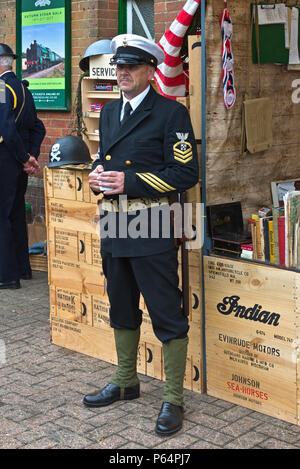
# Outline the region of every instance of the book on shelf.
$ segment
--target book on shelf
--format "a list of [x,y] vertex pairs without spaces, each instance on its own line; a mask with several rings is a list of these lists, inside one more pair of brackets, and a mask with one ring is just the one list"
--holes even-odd
[[285,216],[278,216],[278,235],[279,255],[279,265],[281,266],[285,266],[285,220]]
[[251,219],[248,219],[248,220],[250,224],[251,233],[251,237],[253,250],[253,259],[257,260],[257,250],[256,233],[256,225],[255,220]]
[[274,252],[274,240],[273,223],[273,219],[269,219],[271,220],[268,220],[268,224],[269,240],[269,245],[270,263],[274,263],[274,257],[275,259]]
[[263,218],[260,218],[255,222],[256,226],[256,253],[257,257],[256,259],[261,261],[265,261],[265,246],[264,235],[263,222]]
[[294,267],[298,268],[299,260],[298,254],[299,250],[299,243],[298,245],[299,237],[299,228],[300,222],[299,218],[298,218],[295,224],[294,229],[294,240],[293,259],[293,267]]
[[274,251],[274,264],[280,265],[279,256],[279,252],[278,231],[278,216],[284,216],[284,208],[282,207],[273,207],[272,209],[273,223],[273,231]]
[[300,191],[290,191],[284,195],[283,199],[284,203],[285,217],[285,263],[286,267],[297,267],[295,264],[295,254],[296,246],[295,227],[297,224],[300,217]]
[[270,262],[270,253],[269,234],[269,217],[263,217],[262,220],[263,227],[264,245],[264,252],[265,260],[266,262]]
[[300,268],[300,221],[299,221],[297,229],[297,235],[296,233],[297,239],[297,243],[296,266],[298,268]]

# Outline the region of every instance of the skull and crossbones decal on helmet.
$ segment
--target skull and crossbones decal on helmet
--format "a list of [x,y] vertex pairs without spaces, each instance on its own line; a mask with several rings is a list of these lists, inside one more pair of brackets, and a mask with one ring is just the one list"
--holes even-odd
[[51,154],[51,162],[56,161],[60,161],[61,159],[61,157],[59,156],[57,156],[61,154],[60,148],[60,144],[56,143],[52,146],[50,156]]

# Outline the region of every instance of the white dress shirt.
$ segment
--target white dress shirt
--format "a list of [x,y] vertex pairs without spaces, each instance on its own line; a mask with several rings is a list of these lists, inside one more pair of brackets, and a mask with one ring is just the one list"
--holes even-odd
[[150,85],[148,85],[148,87],[141,93],[135,97],[130,100],[129,100],[123,95],[123,105],[121,111],[120,118],[120,122],[123,118],[124,112],[124,108],[127,102],[129,101],[132,108],[132,110],[130,114],[136,109],[146,96],[148,93],[150,89]]

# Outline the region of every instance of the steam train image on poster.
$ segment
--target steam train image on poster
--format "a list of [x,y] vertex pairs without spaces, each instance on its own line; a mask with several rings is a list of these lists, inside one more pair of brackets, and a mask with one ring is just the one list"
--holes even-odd
[[35,39],[34,41],[26,51],[26,62],[27,72],[31,73],[46,69],[63,61],[63,58],[58,54],[47,47],[37,43]]

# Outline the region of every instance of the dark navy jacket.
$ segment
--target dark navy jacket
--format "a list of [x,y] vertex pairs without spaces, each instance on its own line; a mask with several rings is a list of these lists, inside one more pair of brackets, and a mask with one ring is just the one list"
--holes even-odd
[[[99,158],[94,162],[93,169],[99,164],[103,165],[105,171],[124,171],[125,175],[124,193],[129,199],[142,198],[157,200],[189,189],[198,182],[198,160],[196,143],[188,111],[182,104],[159,95],[150,86],[150,91],[125,124],[120,127],[120,112],[122,103],[121,99],[110,102],[104,105],[101,111],[99,130],[100,138],[100,147]],[[114,237],[102,239],[102,249],[111,253],[115,257],[140,256],[163,252],[174,247],[174,241],[172,235],[168,238],[162,237],[149,239],[137,238],[137,239]],[[132,221],[132,217],[128,215],[128,224]],[[104,198],[109,200],[109,192]],[[149,215],[149,225],[151,225],[150,214]],[[114,200],[119,196],[113,196]]]
[[[4,81],[6,86],[6,91],[5,102],[0,104],[0,141],[3,137],[3,141],[0,145],[0,152],[3,145],[16,160],[22,164],[28,160],[30,154],[38,158],[40,151],[40,146],[45,134],[45,128],[41,120],[37,117],[37,113],[32,95],[24,83],[22,88],[21,82],[13,72],[8,72],[2,75],[0,79]],[[19,115],[16,123],[15,121],[19,113]],[[21,108],[24,101],[24,105],[21,111]]]

